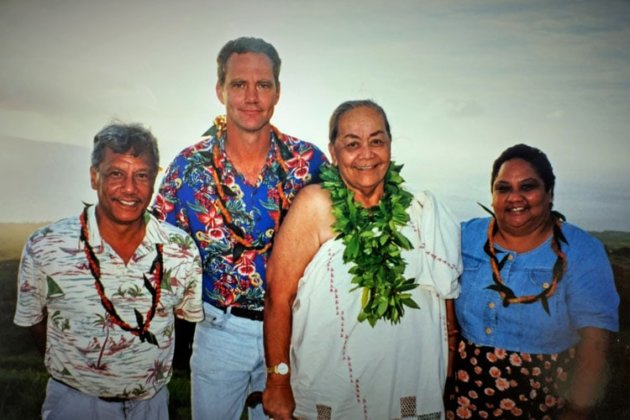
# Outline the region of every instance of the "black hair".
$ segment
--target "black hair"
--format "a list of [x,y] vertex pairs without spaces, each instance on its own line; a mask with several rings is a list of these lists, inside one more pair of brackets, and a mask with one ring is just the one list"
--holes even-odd
[[555,177],[551,163],[544,152],[534,147],[524,144],[517,144],[503,151],[499,157],[493,163],[491,178],[491,192],[493,189],[494,182],[503,163],[512,159],[521,159],[529,163],[534,169],[537,175],[543,180],[546,192],[553,191],[555,184]]

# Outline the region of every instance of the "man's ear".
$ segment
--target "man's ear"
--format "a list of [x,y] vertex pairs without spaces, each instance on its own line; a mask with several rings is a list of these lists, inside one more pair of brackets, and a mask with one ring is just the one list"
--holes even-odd
[[221,86],[219,82],[217,82],[215,88],[215,92],[218,99],[221,103],[221,104],[225,105],[224,99],[223,96],[223,86]]
[[274,103],[274,107],[278,103],[281,95],[281,85],[279,81],[277,84],[276,95]]
[[90,176],[91,188],[95,190],[97,189],[98,181],[99,174],[97,169],[93,166],[91,166],[90,169]]

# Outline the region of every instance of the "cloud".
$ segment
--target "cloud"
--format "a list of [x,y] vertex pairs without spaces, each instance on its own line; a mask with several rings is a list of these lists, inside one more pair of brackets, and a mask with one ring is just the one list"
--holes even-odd
[[564,118],[565,114],[564,110],[560,109],[557,109],[553,110],[547,114],[547,118],[555,120],[560,120]]
[[483,114],[483,109],[479,103],[474,100],[456,99],[447,99],[444,104],[446,111],[448,115],[457,118],[464,118],[475,117]]

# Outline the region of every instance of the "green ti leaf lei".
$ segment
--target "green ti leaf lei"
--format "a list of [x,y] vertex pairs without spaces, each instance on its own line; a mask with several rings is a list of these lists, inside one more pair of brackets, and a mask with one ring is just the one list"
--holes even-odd
[[420,309],[409,292],[418,286],[413,278],[407,279],[403,276],[406,264],[401,255],[403,249],[408,250],[412,248],[412,243],[399,231],[411,219],[406,211],[414,197],[400,186],[405,181],[400,175],[401,166],[392,162],[385,177],[384,194],[378,206],[367,209],[355,201],[353,192],[348,189],[342,180],[336,167],[329,165],[324,166],[321,171],[322,187],[330,192],[332,201],[332,211],[337,221],[331,226],[345,245],[343,261],[352,265],[348,273],[352,275],[352,283],[357,285],[352,290],[363,288],[362,308],[358,318],[359,322],[368,321],[373,327],[379,319],[389,320],[393,324],[398,323],[404,314],[404,306]]

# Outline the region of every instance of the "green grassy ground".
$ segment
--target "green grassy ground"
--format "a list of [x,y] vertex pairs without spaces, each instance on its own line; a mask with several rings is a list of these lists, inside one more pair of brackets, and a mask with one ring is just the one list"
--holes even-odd
[[[35,350],[28,330],[13,325],[12,321],[15,307],[17,259],[0,261],[0,305],[3,309],[0,313],[0,329],[3,333],[0,343],[0,420],[26,420],[40,418],[40,408],[44,397],[47,378],[42,359]],[[627,402],[627,387],[630,382],[630,310],[628,306],[630,300],[630,234],[620,236],[616,234],[614,240],[607,244],[615,273],[618,290],[623,299],[620,308],[621,332],[614,337],[610,354],[611,373],[612,377],[604,399],[593,418],[601,420],[630,418],[630,406]],[[190,420],[190,384],[187,370],[180,368],[176,368],[169,387],[170,399],[169,412],[173,420]]]

